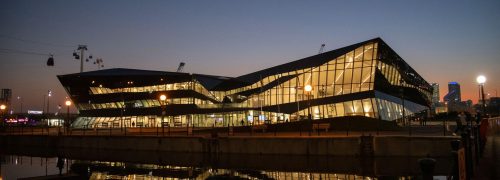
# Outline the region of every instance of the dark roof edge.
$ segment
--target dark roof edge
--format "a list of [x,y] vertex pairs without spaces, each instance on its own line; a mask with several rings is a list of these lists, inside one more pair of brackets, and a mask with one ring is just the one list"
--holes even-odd
[[[323,60],[327,57],[335,54],[340,51],[344,51],[354,49],[359,46],[371,42],[375,42],[384,41],[379,37],[377,37],[372,39],[361,42],[343,47],[333,50],[319,54],[311,56],[294,61],[283,64],[268,68],[262,70],[247,74],[237,77],[239,79],[249,81],[255,81],[256,77],[258,80],[261,76],[264,77],[274,74],[285,72],[284,70],[280,69],[288,66],[292,67],[293,66],[295,70],[298,69],[302,69],[315,66],[318,63],[308,62],[312,60],[315,62]],[[288,72],[291,68],[286,68]]]

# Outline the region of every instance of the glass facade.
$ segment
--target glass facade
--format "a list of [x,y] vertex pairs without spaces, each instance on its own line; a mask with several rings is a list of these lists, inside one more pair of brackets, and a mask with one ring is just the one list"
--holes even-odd
[[[78,127],[113,127],[132,126],[157,127],[162,124],[162,112],[165,111],[164,121],[170,126],[218,126],[289,122],[312,118],[314,120],[350,116],[360,116],[389,121],[398,120],[426,110],[432,89],[428,83],[424,80],[379,38],[360,43],[239,77],[232,78],[194,74],[122,69],[114,69],[58,76],[61,82],[76,104],[80,112],[80,116],[73,126]],[[162,103],[158,97],[164,93],[168,98]]]

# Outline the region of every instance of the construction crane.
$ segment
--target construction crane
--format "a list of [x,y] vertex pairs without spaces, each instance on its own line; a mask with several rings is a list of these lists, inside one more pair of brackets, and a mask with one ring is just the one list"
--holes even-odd
[[323,52],[325,45],[326,44],[322,44],[319,50],[318,54],[324,53]]
[[184,62],[180,62],[180,63],[177,69],[177,72],[183,72],[183,67],[184,69],[185,63]]

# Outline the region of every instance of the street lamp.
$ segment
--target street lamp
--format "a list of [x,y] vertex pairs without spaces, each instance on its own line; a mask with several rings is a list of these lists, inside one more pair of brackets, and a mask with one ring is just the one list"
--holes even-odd
[[[166,95],[162,94],[161,96],[160,94],[159,100],[160,98],[160,103],[162,110],[161,124],[162,128],[162,134],[164,137],[164,117],[166,113],[166,97],[167,99]],[[169,132],[170,134],[170,131]]]
[[50,108],[49,103],[50,98],[52,95],[52,91],[50,90],[48,90],[47,103],[47,114],[51,113],[50,112]]
[[16,116],[17,121],[19,124],[19,117],[21,113],[22,115],[22,104],[21,97],[19,96],[17,96],[17,98],[20,104],[20,110]]
[[2,122],[2,126],[3,126],[5,121],[4,118],[4,112],[6,108],[6,105],[2,104],[0,106],[1,113],[2,117],[1,115],[2,120],[1,118]]
[[69,115],[69,109],[71,105],[72,104],[70,100],[66,100],[65,103],[65,104],[67,108],[67,113],[66,115],[67,117],[65,121],[66,129],[67,127],[69,131],[70,122],[68,121],[70,121],[69,118],[70,120]]
[[484,115],[486,115],[485,99],[484,90],[484,84],[486,81],[486,77],[482,75],[481,75],[477,77],[476,80],[479,85],[480,97],[482,101],[482,110]]
[[23,109],[23,102],[20,96],[17,97],[17,98],[19,101],[20,105],[20,109],[19,113],[21,113],[22,115]]
[[307,94],[308,110],[308,115],[309,121],[311,126],[309,130],[309,136],[311,135],[312,125],[312,117],[310,111],[311,107],[309,106],[311,106],[310,101],[310,97],[312,89],[312,86],[308,84],[308,85],[305,86],[304,89],[307,93],[308,95]]

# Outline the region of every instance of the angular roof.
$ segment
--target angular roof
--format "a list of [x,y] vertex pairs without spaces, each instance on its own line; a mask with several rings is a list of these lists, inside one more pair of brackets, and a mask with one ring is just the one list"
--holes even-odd
[[235,79],[230,77],[217,76],[198,74],[193,74],[193,78],[195,79],[207,89],[211,90],[212,89],[218,85],[231,79]]
[[254,83],[258,81],[263,77],[265,77],[276,74],[297,70],[318,66],[323,64],[349,52],[352,51],[358,47],[369,42],[374,42],[383,41],[379,38],[375,38],[369,40],[358,43],[348,46],[319,54],[294,61],[262,70],[244,75],[238,77],[236,78],[249,83]]
[[385,46],[397,56],[398,61],[393,64],[403,68],[407,73],[403,74],[425,82],[415,70],[414,70],[399,57],[382,39],[379,37],[365,41],[341,48],[304,58],[294,61],[258,71],[237,77],[236,78],[230,77],[217,76],[200,74],[194,74],[175,72],[148,70],[117,68],[79,73],[57,76],[60,77],[70,77],[74,76],[87,77],[99,76],[114,77],[139,76],[170,76],[177,80],[194,78],[208,90],[222,91],[247,86],[260,81],[263,77],[303,69],[319,66],[347,53],[369,42],[378,42],[380,46]]
[[147,70],[134,69],[122,68],[111,68],[113,69],[108,69],[78,73],[63,75],[66,76],[75,76],[73,75],[80,76],[155,76],[174,75],[188,75],[188,73],[170,72],[163,71]]

